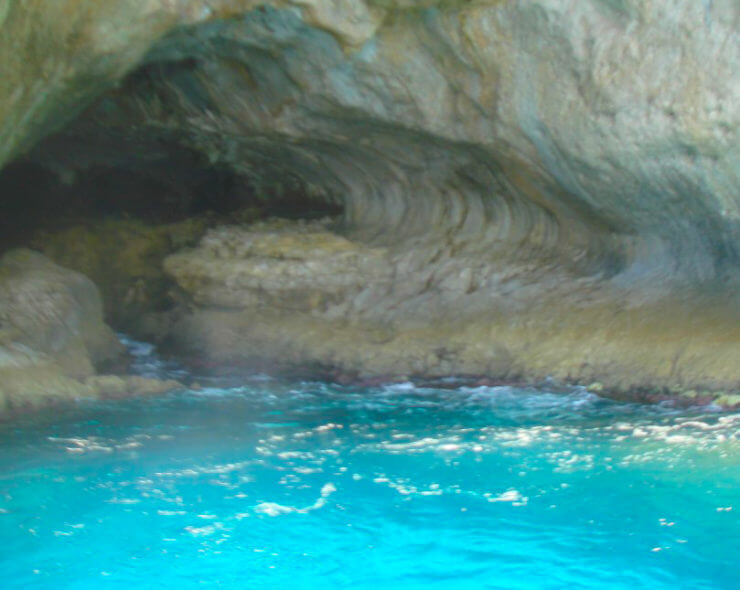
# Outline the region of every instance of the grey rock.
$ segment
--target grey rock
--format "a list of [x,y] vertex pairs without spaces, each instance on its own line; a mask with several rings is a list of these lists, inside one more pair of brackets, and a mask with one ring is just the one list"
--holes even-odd
[[[64,124],[95,97],[101,100],[29,156],[62,174],[79,172],[99,161],[127,161],[115,146],[164,138],[240,173],[265,196],[296,187],[345,208],[343,218],[324,231],[227,228],[213,231],[197,248],[172,255],[164,265],[194,306],[173,330],[185,348],[213,340],[215,360],[284,353],[293,362],[320,362],[369,373],[490,372],[603,383],[606,389],[655,386],[736,390],[740,385],[740,100],[740,6],[735,0],[620,0],[497,2],[341,0],[260,3],[236,0],[124,1],[54,3],[45,13],[16,3],[0,17],[3,85],[0,89],[0,163],[15,157]],[[136,66],[150,66],[118,89],[111,87]],[[113,137],[108,150],[89,147],[91,136]],[[389,327],[390,339],[364,336]]]

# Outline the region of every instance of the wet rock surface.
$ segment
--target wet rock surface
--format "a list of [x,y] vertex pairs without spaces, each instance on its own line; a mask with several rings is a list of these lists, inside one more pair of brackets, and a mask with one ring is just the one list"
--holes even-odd
[[125,367],[124,349],[114,333],[103,321],[102,305],[97,288],[87,277],[57,265],[39,253],[28,250],[11,250],[0,258],[0,414],[42,406],[59,401],[113,394],[123,390],[135,392],[160,391],[173,388],[173,384],[154,380],[131,381],[130,377],[102,376],[95,372]]
[[[740,351],[738,325],[726,321],[736,311],[720,296],[698,293],[652,296],[606,288],[599,281],[567,280],[559,269],[538,273],[539,281],[532,286],[516,276],[501,275],[482,294],[468,287],[472,271],[467,258],[447,260],[447,265],[458,272],[442,288],[432,280],[417,286],[419,268],[410,270],[405,256],[333,235],[324,224],[281,221],[242,227],[222,227],[207,233],[197,248],[182,251],[166,259],[164,266],[184,293],[181,311],[159,325],[158,337],[200,370],[237,367],[274,372],[299,372],[349,380],[441,377],[452,375],[483,376],[532,382],[550,378],[593,386],[601,392],[652,399],[667,399],[693,388],[693,398],[714,399],[711,391],[734,387]],[[357,282],[357,260],[363,260],[362,280]]]
[[[21,157],[68,183],[95,170],[164,172],[159,162],[185,162],[191,153],[241,179],[217,197],[226,200],[245,188],[269,202],[290,195],[336,207],[342,214],[328,225],[317,221],[264,222],[255,226],[220,221],[196,245],[197,235],[177,251],[161,247],[143,272],[142,301],[159,299],[173,287],[178,293],[167,313],[146,302],[128,316],[147,315],[140,329],[204,365],[317,366],[359,376],[463,374],[600,383],[606,392],[661,391],[730,396],[740,388],[740,185],[738,3],[728,0],[704,3],[682,0],[483,2],[278,1],[259,5],[247,0],[180,0],[168,3],[127,0],[123,2],[59,2],[47,7],[14,4],[0,14],[0,67],[7,84],[0,89],[0,163]],[[113,310],[123,298],[114,278],[97,273]],[[53,255],[78,269],[76,262],[61,245]]]

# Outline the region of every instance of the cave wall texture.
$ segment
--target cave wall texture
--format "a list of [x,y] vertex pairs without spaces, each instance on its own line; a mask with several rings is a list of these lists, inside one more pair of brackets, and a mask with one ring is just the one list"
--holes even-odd
[[36,162],[67,182],[97,165],[125,168],[189,150],[247,180],[262,195],[295,191],[342,207],[341,219],[224,225],[208,231],[197,246],[173,253],[162,264],[185,302],[157,326],[158,335],[186,355],[219,363],[313,364],[363,376],[468,374],[533,380],[551,376],[620,392],[661,389],[693,395],[733,393],[740,387],[740,141],[740,5],[734,0],[478,0],[303,0],[276,2],[233,0],[73,0],[0,2],[0,166],[21,157]]

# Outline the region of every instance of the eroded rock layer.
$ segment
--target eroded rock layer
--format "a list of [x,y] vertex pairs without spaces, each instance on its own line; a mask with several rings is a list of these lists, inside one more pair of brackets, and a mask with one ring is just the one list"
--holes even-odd
[[109,327],[103,321],[102,305],[97,288],[87,277],[59,266],[40,254],[29,250],[20,249],[7,252],[0,259],[0,417],[9,412],[41,407],[54,402],[84,397],[117,396],[126,393],[161,393],[180,385],[174,382],[110,375],[97,375],[96,370],[106,371],[123,362],[123,347]]
[[[329,221],[266,222],[255,226],[224,223],[205,234],[199,245],[152,262],[176,284],[178,306],[157,323],[160,339],[206,363],[318,365],[364,376],[464,374],[597,381],[614,390],[652,389],[730,391],[740,387],[740,142],[738,136],[740,81],[740,6],[731,0],[709,2],[644,0],[564,2],[309,0],[259,3],[235,0],[123,1],[13,4],[1,16],[0,64],[10,83],[0,90],[0,162],[20,155],[70,183],[94,170],[153,169],[150,163],[193,153],[240,179],[229,191],[247,191],[269,201],[295,195],[342,211]],[[31,144],[67,125],[29,152]]]

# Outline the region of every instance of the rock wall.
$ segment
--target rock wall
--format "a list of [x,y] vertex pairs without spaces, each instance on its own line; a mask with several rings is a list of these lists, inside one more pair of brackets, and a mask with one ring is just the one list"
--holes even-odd
[[39,253],[24,249],[7,251],[0,259],[0,419],[25,410],[42,408],[51,404],[83,398],[114,397],[136,394],[163,393],[181,385],[173,381],[97,373],[123,368],[125,364],[124,349],[114,333],[103,321],[102,303],[96,286],[85,276],[57,265]]
[[221,228],[207,235],[199,247],[170,257],[164,265],[187,301],[164,335],[180,349],[213,362],[313,363],[363,375],[467,373],[534,379],[549,375],[582,382],[599,381],[616,390],[643,388],[734,390],[740,385],[740,144],[738,133],[740,82],[740,7],[732,0],[449,1],[319,0],[262,3],[235,1],[126,2],[58,2],[51,11],[41,2],[12,5],[1,18],[0,64],[11,83],[0,91],[0,162],[14,157],[82,111],[65,129],[26,155],[67,179],[101,163],[125,168],[159,145],[198,151],[214,165],[229,167],[265,195],[295,190],[343,207],[343,217],[321,226],[294,225]]

